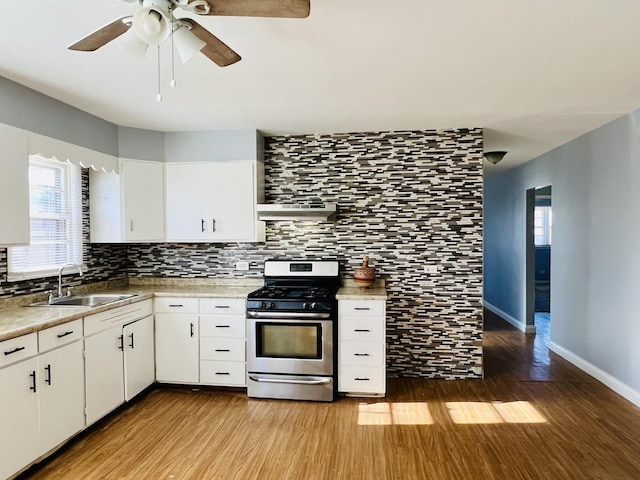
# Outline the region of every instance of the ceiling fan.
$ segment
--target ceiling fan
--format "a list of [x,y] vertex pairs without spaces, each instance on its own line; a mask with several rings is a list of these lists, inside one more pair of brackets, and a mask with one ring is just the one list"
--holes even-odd
[[115,39],[126,50],[133,55],[139,57],[145,57],[149,45],[158,45],[171,37],[177,52],[183,63],[200,51],[219,66],[224,67],[237,62],[242,58],[223,42],[193,19],[175,17],[174,12],[179,9],[199,15],[304,18],[310,14],[310,0],[120,0],[130,3],[138,2],[141,7],[132,15],[119,18],[97,30],[68,47],[72,51],[94,51]]

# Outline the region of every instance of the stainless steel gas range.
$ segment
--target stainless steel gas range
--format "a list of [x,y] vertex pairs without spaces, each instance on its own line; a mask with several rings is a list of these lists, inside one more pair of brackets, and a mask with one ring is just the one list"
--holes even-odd
[[333,401],[337,396],[337,305],[336,294],[340,284],[338,261],[266,260],[264,269],[265,279],[264,287],[249,294],[247,303],[248,345],[248,397],[302,400]]

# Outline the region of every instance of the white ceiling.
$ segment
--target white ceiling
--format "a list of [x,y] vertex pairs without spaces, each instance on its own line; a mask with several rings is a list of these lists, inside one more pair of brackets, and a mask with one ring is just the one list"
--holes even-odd
[[327,133],[462,127],[485,128],[485,150],[507,150],[508,155],[495,169],[508,168],[529,160],[640,106],[640,3],[636,0],[481,0],[311,0],[311,16],[306,19],[287,19],[224,17],[193,17],[244,57],[239,63],[222,69],[200,54],[186,64],[175,64],[176,89],[170,89],[170,42],[161,45],[161,75],[163,102],[157,102],[157,55],[151,49],[145,61],[136,61],[112,42],[93,53],[70,51],[65,47],[117,17],[133,13],[139,4],[105,0],[20,0],[3,5],[5,18],[0,34],[0,74],[121,126],[168,131],[257,128],[268,134]]

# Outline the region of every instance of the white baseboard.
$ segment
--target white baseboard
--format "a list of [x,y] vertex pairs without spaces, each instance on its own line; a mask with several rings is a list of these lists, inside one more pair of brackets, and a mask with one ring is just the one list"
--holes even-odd
[[585,372],[640,408],[640,393],[616,378],[580,357],[572,352],[553,342],[549,342],[549,349]]
[[491,311],[502,318],[515,327],[522,331],[526,333],[535,333],[535,325],[527,325],[523,322],[508,314],[485,300],[483,303],[484,307]]

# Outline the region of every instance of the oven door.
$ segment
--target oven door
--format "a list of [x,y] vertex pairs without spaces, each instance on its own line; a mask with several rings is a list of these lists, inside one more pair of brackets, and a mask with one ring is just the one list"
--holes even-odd
[[333,321],[327,318],[329,314],[321,313],[295,314],[298,316],[287,316],[273,312],[264,312],[265,319],[259,312],[249,312],[248,325],[248,371],[255,373],[314,375],[332,376],[334,371],[333,358]]

